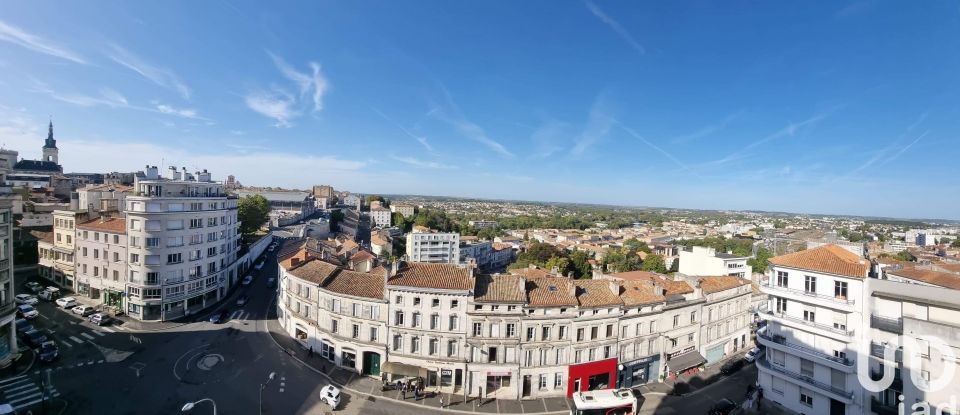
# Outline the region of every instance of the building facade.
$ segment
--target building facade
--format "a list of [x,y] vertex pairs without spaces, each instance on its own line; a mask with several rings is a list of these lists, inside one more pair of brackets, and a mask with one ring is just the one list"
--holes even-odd
[[80,223],[76,227],[75,242],[75,251],[76,265],[75,269],[76,293],[95,300],[99,303],[123,311],[122,299],[127,291],[127,245],[126,222],[124,217],[103,217]]
[[369,215],[372,226],[377,227],[390,227],[392,224],[392,213],[390,209],[377,206],[379,207],[374,207],[369,211]]
[[407,259],[414,262],[447,263],[458,263],[460,258],[459,247],[459,233],[444,233],[422,230],[415,227],[413,232],[407,234],[406,249]]
[[11,365],[13,356],[18,351],[15,322],[16,311],[14,270],[13,247],[13,217],[9,198],[0,198],[0,369]]
[[714,248],[694,246],[688,249],[679,250],[679,272],[683,274],[694,276],[713,276],[726,275],[735,276],[741,278],[750,278],[752,274],[752,267],[746,263],[751,258],[748,256],[740,256],[729,253],[717,253]]

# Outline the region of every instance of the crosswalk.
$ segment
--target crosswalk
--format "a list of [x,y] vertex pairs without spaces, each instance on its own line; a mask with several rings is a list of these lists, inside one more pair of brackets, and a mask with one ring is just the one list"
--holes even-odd
[[60,395],[53,386],[47,385],[44,391],[39,384],[39,379],[36,377],[30,377],[25,375],[0,380],[0,393],[3,397],[2,401],[13,406],[14,410],[20,411],[41,402],[44,399],[56,398]]
[[60,336],[56,336],[54,330],[46,330],[49,334],[54,336],[58,345],[63,348],[70,349],[88,343],[93,343],[98,338],[107,336],[104,332],[115,333],[117,332],[113,330],[105,327],[97,327],[97,329],[86,332],[80,332],[79,337],[76,335],[68,335],[64,334]]

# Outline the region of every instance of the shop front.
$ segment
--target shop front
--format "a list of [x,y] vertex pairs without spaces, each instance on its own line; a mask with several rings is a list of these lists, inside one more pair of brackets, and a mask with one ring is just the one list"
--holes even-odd
[[707,359],[702,356],[697,350],[692,350],[677,354],[669,355],[666,364],[669,376],[675,378],[683,373],[692,374],[698,371],[700,366],[706,363]]
[[659,354],[628,362],[618,365],[618,377],[617,384],[618,388],[630,388],[642,385],[657,380],[659,376],[660,357]]
[[[485,390],[487,395],[496,394],[501,390],[506,391],[511,390],[513,372],[510,370],[488,370],[486,373]],[[507,392],[508,396],[513,392]]]
[[567,398],[571,400],[573,392],[578,392],[602,389],[610,389],[614,388],[617,374],[617,358],[610,358],[610,359],[569,366],[569,381],[567,391]]

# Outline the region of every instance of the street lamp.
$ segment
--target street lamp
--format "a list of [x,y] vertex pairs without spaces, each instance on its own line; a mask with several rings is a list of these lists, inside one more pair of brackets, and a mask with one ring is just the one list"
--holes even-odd
[[267,384],[275,378],[275,372],[271,372],[268,377],[268,378],[265,382],[260,384],[259,397],[259,411],[258,413],[262,415],[262,394]]
[[194,402],[189,402],[185,404],[182,408],[182,412],[186,412],[190,411],[198,404],[202,402],[206,401],[210,402],[213,407],[213,414],[216,415],[216,404],[212,399],[208,398],[204,398]]

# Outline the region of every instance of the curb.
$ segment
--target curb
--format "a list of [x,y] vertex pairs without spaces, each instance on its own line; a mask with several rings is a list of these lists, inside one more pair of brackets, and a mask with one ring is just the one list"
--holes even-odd
[[[289,356],[298,362],[327,379],[331,383],[339,388],[364,397],[372,397],[379,400],[388,400],[395,403],[432,411],[466,414],[470,414],[474,415],[478,413],[474,411],[467,411],[455,409],[428,407],[422,404],[413,403],[394,399],[388,397],[372,395],[368,393],[353,389],[334,380],[330,376],[295,356],[286,352],[282,345],[281,346],[268,327],[270,319],[265,319],[266,329],[268,335],[280,351]],[[562,415],[569,414],[569,411],[554,411],[556,412],[505,413],[508,414],[541,415]],[[271,301],[270,305],[267,310],[275,303],[275,301]]]

